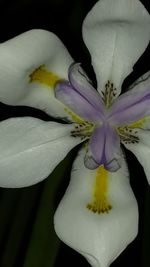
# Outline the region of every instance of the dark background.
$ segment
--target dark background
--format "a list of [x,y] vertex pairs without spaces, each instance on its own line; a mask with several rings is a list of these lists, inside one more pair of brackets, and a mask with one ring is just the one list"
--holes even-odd
[[[58,267],[63,266],[67,267],[74,266],[87,267],[89,266],[84,258],[65,245],[60,242],[56,236],[53,229],[53,214],[66,188],[69,181],[69,174],[72,162],[76,154],[76,149],[74,149],[52,174],[47,180],[29,188],[17,189],[0,189],[0,267]],[[68,49],[73,58],[78,62],[82,62],[87,72],[95,82],[95,77],[91,68],[89,55],[82,41],[81,28],[82,22],[86,14],[97,1],[93,0],[73,0],[69,1],[65,0],[44,0],[40,1],[30,0],[22,0],[10,1],[0,0],[0,42],[5,41],[25,31],[35,28],[45,29],[53,32],[59,36]],[[138,201],[140,214],[139,233],[137,238],[121,255],[111,266],[116,267],[132,266],[133,267],[150,267],[149,247],[150,233],[150,190],[141,166],[130,152],[126,151],[128,158],[128,162],[131,174],[131,185]],[[1,120],[16,116],[32,116],[40,118],[44,120],[50,120],[50,118],[42,112],[32,108],[24,107],[12,107],[1,104],[0,107]],[[150,50],[148,46],[148,49],[135,66],[133,72],[126,80],[123,85],[123,91],[138,77],[150,69]],[[150,13],[150,7],[149,0],[142,1]]]

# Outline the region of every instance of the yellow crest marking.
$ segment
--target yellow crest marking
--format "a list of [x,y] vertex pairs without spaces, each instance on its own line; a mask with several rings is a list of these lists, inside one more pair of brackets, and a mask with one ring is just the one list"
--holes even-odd
[[96,213],[100,214],[101,213],[107,213],[112,209],[112,205],[109,203],[108,198],[108,171],[102,166],[101,166],[97,169],[96,174],[96,176],[93,193],[93,200],[92,202],[87,204],[87,208],[93,212]]
[[67,107],[64,108],[64,109],[67,114],[68,112],[68,116],[69,114],[73,122],[75,122],[79,124],[84,124],[85,123],[84,119],[83,119],[71,110]]
[[145,117],[133,123],[128,125],[128,128],[141,128],[142,127],[145,122],[146,124],[147,118],[148,117]]
[[30,83],[36,82],[44,85],[48,87],[51,87],[53,89],[55,85],[58,81],[59,79],[60,81],[60,77],[58,77],[55,73],[51,72],[46,69],[45,65],[42,65],[40,66],[32,72],[29,76],[30,79],[29,80]]

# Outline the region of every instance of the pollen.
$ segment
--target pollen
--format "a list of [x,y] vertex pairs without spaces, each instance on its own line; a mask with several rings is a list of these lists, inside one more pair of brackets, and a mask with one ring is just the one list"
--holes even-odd
[[55,73],[51,72],[46,69],[45,65],[42,65],[40,66],[32,72],[29,76],[29,82],[32,83],[34,82],[42,84],[46,86],[47,87],[54,88],[55,84],[60,80],[60,76],[59,78]]
[[101,166],[97,169],[96,174],[96,176],[95,181],[93,193],[93,198],[92,202],[91,202],[87,204],[87,208],[94,213],[99,213],[97,214],[105,213],[109,213],[109,212],[112,208],[112,206],[109,201],[108,198],[108,171],[102,166]]

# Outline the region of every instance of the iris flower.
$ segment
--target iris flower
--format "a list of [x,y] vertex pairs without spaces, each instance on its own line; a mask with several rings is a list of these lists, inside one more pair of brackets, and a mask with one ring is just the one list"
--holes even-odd
[[138,206],[129,183],[129,174],[123,150],[121,144],[134,153],[144,169],[148,180],[150,183],[150,166],[149,162],[150,148],[149,122],[150,114],[150,71],[133,84],[125,93],[121,95],[121,86],[126,76],[130,74],[134,65],[146,48],[150,39],[149,14],[139,0],[101,0],[94,6],[85,19],[83,25],[83,39],[90,52],[92,64],[96,75],[97,83],[97,91],[93,86],[79,63],[75,63],[65,47],[55,34],[42,30],[32,30],[22,34],[0,45],[0,99],[3,103],[11,105],[23,105],[37,108],[56,118],[61,118],[64,123],[52,122],[46,122],[33,117],[11,118],[0,123],[0,187],[25,187],[38,183],[48,176],[73,147],[81,143],[81,147],[73,165],[70,183],[62,200],[59,205],[54,218],[55,229],[60,239],[84,256],[93,267],[108,267],[114,260],[137,235],[138,227]]

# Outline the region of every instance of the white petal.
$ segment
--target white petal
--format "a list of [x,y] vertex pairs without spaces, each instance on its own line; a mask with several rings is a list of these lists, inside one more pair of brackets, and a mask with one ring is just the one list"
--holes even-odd
[[93,267],[108,267],[115,259],[137,235],[138,223],[138,211],[137,204],[129,183],[127,167],[124,161],[122,168],[115,173],[111,173],[109,176],[109,198],[113,208],[108,214],[99,214],[93,213],[86,208],[87,203],[91,197],[93,187],[93,183],[95,175],[95,171],[86,169],[83,163],[84,152],[82,151],[75,161],[73,168],[71,180],[68,188],[56,212],[54,220],[56,232],[61,240],[74,249],[86,257],[86,258]]
[[92,58],[92,63],[96,74],[98,85],[98,89],[101,93],[101,90],[104,91],[104,87],[108,80],[112,82],[114,86],[117,90],[117,94],[120,94],[121,85],[124,79],[132,70],[134,64],[145,50],[148,44],[150,37],[150,17],[148,13],[140,1],[136,0],[100,0],[89,13],[86,18],[83,25],[83,36],[85,43],[88,48]]
[[68,116],[64,110],[64,105],[59,102],[55,97],[53,88],[50,88],[46,86],[36,82],[30,84],[30,79],[29,75],[36,69],[42,65],[45,65],[46,69],[63,79],[68,78],[68,68],[73,61],[64,45],[62,43],[57,36],[50,32],[42,30],[31,30],[20,35],[0,45],[0,101],[6,104],[15,105],[22,105],[34,107],[43,110],[49,114],[49,115],[63,117]]
[[127,144],[123,143],[127,149],[128,149],[133,152],[136,157],[143,167],[144,170],[149,184],[150,184],[150,131],[148,130],[139,129],[135,129],[133,130],[137,131],[137,136],[138,136],[140,140],[139,143],[135,143]]
[[129,88],[129,92],[136,92],[134,91],[142,92],[149,88],[150,88],[150,71],[149,71],[145,73],[136,80]]
[[66,155],[74,146],[81,142],[78,138],[74,138],[70,136],[70,132],[74,125],[69,125],[61,124],[53,122],[45,122],[35,118],[27,117],[19,118],[9,119],[0,123],[0,187],[23,187],[31,185],[39,182],[46,178],[53,170],[57,165]]

